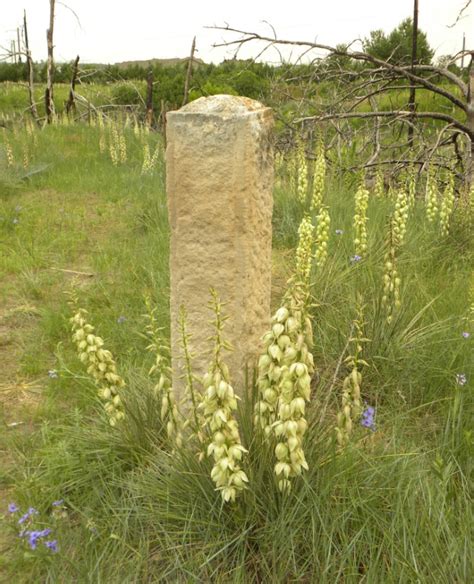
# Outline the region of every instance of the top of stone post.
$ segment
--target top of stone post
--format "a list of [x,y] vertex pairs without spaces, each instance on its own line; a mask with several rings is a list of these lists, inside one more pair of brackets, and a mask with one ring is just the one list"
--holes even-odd
[[216,116],[224,118],[244,115],[269,109],[258,101],[246,97],[226,95],[225,94],[199,98],[184,106],[176,112],[169,112],[172,113],[194,114]]

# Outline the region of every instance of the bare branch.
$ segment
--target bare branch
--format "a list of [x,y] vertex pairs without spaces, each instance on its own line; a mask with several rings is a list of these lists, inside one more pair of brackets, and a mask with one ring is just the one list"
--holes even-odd
[[461,123],[450,115],[437,112],[423,112],[397,111],[373,111],[369,112],[353,112],[326,114],[318,116],[311,116],[298,119],[294,123],[301,123],[311,121],[319,122],[334,119],[366,118],[381,117],[393,117],[408,124],[410,117],[421,118],[426,118],[444,121],[468,135],[472,139],[474,139],[474,132],[467,126]]
[[459,21],[462,18],[463,14],[470,5],[471,4],[471,0],[467,0],[466,4],[461,9],[459,12],[455,21],[453,24],[446,26],[449,28],[453,28]]
[[466,103],[460,99],[454,94],[432,83],[428,80],[413,73],[406,68],[377,58],[362,51],[350,51],[345,48],[339,48],[328,45],[306,41],[296,41],[281,39],[276,40],[269,37],[263,36],[257,33],[245,31],[227,26],[225,27],[214,26],[209,28],[230,32],[242,35],[239,39],[222,43],[213,44],[214,47],[220,47],[236,45],[242,46],[247,43],[257,41],[267,43],[267,48],[276,44],[289,46],[304,47],[311,49],[323,50],[331,55],[345,57],[359,61],[368,62],[395,73],[419,84],[431,91],[442,96],[462,110],[466,113],[468,108]]

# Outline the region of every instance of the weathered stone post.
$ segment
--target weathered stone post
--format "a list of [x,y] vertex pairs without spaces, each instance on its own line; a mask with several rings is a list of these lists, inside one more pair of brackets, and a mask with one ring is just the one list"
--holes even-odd
[[190,347],[195,356],[193,361],[195,374],[203,376],[209,364],[212,345],[208,339],[213,332],[210,322],[213,316],[208,307],[211,287],[215,288],[222,301],[226,303],[225,312],[229,317],[225,329],[225,337],[235,349],[226,357],[235,391],[242,396],[244,392],[246,366],[253,367],[260,347],[261,336],[268,330],[270,320],[272,188],[273,184],[273,156],[271,138],[273,119],[271,110],[258,102],[244,97],[219,95],[199,99],[167,115],[167,140],[166,161],[168,206],[171,234],[170,253],[171,307],[171,343],[173,370],[173,386],[180,397],[185,385],[181,378],[183,362],[177,322],[181,304],[186,308],[188,331],[191,335]]

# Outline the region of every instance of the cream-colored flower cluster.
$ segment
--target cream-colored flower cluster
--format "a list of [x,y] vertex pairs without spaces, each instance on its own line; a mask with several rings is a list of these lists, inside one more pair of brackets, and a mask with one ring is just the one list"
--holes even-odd
[[298,199],[302,204],[306,204],[307,195],[308,189],[308,168],[304,145],[303,141],[297,148],[297,178],[297,195]]
[[377,171],[375,176],[374,187],[374,196],[377,198],[383,198],[385,192],[384,179],[384,175],[382,169],[379,167]]
[[169,364],[170,358],[170,350],[161,333],[162,329],[158,325],[156,315],[156,307],[152,307],[149,299],[145,300],[148,311],[146,315],[148,322],[146,329],[147,336],[151,342],[146,349],[155,355],[155,361],[149,372],[149,376],[157,375],[158,381],[154,388],[155,393],[161,401],[161,408],[160,415],[163,426],[166,427],[167,434],[170,439],[174,439],[179,448],[182,444],[182,435],[179,424],[179,414],[177,406],[175,402],[171,379],[172,371]]
[[124,164],[127,160],[127,149],[125,137],[123,131],[119,131],[117,123],[112,120],[110,124],[109,143],[109,152],[112,163],[114,166],[118,166],[120,162],[120,164]]
[[448,172],[447,181],[443,194],[439,216],[440,220],[440,228],[442,236],[448,236],[450,224],[450,219],[453,211],[455,198],[454,185],[454,172]]
[[[278,442],[275,448],[276,461],[275,470],[280,491],[288,491],[291,487],[290,479],[300,475],[303,469],[308,470],[303,448],[303,438],[308,426],[305,415],[306,402],[310,401],[311,383],[311,377],[314,372],[314,363],[312,354],[310,350],[312,346],[312,328],[307,309],[308,299],[306,285],[295,282],[289,301],[289,315],[285,325],[280,324],[279,330],[275,331],[275,324],[272,330],[273,334],[281,331],[276,340],[279,344],[287,345],[279,361],[280,375],[277,392],[278,396],[276,407],[276,419],[272,426],[272,430]],[[284,343],[280,342],[286,337]]]
[[305,281],[308,280],[311,272],[312,260],[313,237],[314,227],[309,216],[305,216],[301,222],[298,231],[299,243],[296,252],[296,271],[298,279]]
[[329,229],[330,227],[330,216],[327,207],[322,207],[317,218],[315,237],[316,248],[315,251],[315,263],[318,268],[321,268],[325,263],[327,259],[328,253]]
[[353,220],[354,232],[354,248],[355,254],[363,257],[367,251],[367,213],[369,198],[369,192],[365,185],[365,180],[362,179],[356,192],[355,197],[355,211]]
[[234,414],[237,409],[237,400],[230,382],[228,367],[223,360],[222,353],[228,346],[222,337],[225,318],[222,313],[222,306],[215,291],[211,291],[213,298],[211,306],[215,315],[214,324],[215,328],[213,362],[203,380],[204,394],[199,407],[204,416],[206,430],[209,432],[210,441],[207,448],[207,455],[213,457],[214,463],[211,473],[211,477],[225,502],[234,501],[237,494],[245,488],[248,481],[247,474],[240,468],[243,455],[246,451],[241,442],[238,424]]
[[363,306],[359,299],[358,306],[358,316],[354,323],[354,333],[349,340],[352,346],[352,354],[345,359],[345,362],[350,369],[349,373],[345,378],[343,382],[343,389],[341,405],[341,409],[338,413],[337,418],[337,425],[335,429],[338,447],[342,449],[349,443],[353,428],[353,424],[359,420],[362,411],[361,396],[361,388],[362,378],[361,367],[369,365],[361,357],[363,350],[363,343],[369,341],[364,335],[363,328],[364,324],[363,317]]
[[277,442],[275,453],[277,460],[275,467],[279,487],[281,491],[288,491],[291,486],[290,479],[301,474],[302,470],[308,468],[303,449],[303,437],[307,427],[305,415],[305,406],[310,397],[311,376],[314,371],[314,363],[311,351],[313,339],[312,327],[309,315],[309,277],[311,269],[312,245],[312,224],[308,218],[304,218],[300,226],[297,256],[296,274],[289,282],[289,286],[281,307],[277,310],[272,319],[272,328],[263,338],[265,353],[259,358],[257,383],[260,399],[256,404],[255,423],[267,437],[276,438]]
[[326,164],[324,142],[320,139],[318,142],[314,167],[313,183],[311,205],[311,210],[318,212],[322,206],[324,197],[326,174]]
[[314,371],[314,361],[310,350],[312,346],[312,326],[308,314],[308,296],[307,285],[295,279],[290,282],[289,290],[283,301],[283,306],[278,309],[272,319],[272,328],[264,337],[265,353],[260,357],[258,367],[258,387],[260,399],[256,405],[255,423],[267,437],[276,436],[278,441],[275,452],[278,461],[275,470],[281,491],[290,489],[289,479],[300,474],[302,469],[307,469],[302,443],[307,424],[305,417],[305,404],[310,398],[310,388],[311,376]]
[[70,320],[73,332],[72,339],[76,345],[79,357],[82,363],[87,366],[87,373],[93,377],[99,389],[99,395],[104,402],[104,408],[108,416],[110,425],[114,426],[125,417],[120,394],[125,384],[123,379],[117,374],[116,365],[111,352],[103,348],[104,342],[102,338],[94,334],[94,327],[87,322],[87,312],[83,309],[78,309]]
[[426,210],[427,218],[430,223],[434,222],[439,210],[438,207],[438,186],[435,172],[432,166],[430,166],[427,173],[426,192],[425,200],[426,204]]
[[415,168],[413,164],[411,164],[408,170],[407,177],[407,190],[408,205],[411,209],[414,207],[416,198],[416,172]]
[[390,224],[387,242],[387,250],[385,254],[384,263],[383,288],[382,304],[386,314],[386,319],[389,324],[392,322],[394,313],[401,306],[400,291],[401,280],[398,273],[397,266],[397,241],[394,232],[393,219]]
[[157,145],[153,154],[154,155],[150,155],[150,148],[148,143],[145,143],[143,147],[143,161],[141,173],[144,174],[151,174],[155,168],[157,164],[159,157],[161,153],[161,149],[160,145]]
[[407,223],[409,212],[409,205],[407,193],[403,185],[398,190],[396,197],[394,214],[393,215],[393,234],[396,245],[401,245],[404,241],[407,228]]
[[38,144],[38,134],[36,130],[36,125],[32,120],[28,119],[26,123],[26,131],[28,136],[31,140],[32,141],[35,148]]
[[113,122],[110,128],[109,151],[110,158],[114,166],[118,166],[119,162],[120,155],[119,148],[119,135],[116,126]]
[[4,128],[3,133],[4,143],[6,159],[7,167],[13,167],[14,165],[14,156],[13,149],[10,142],[7,137],[6,131]]
[[99,130],[99,151],[102,155],[106,152],[107,148],[107,143],[105,127],[103,117],[100,113],[97,117],[97,122]]

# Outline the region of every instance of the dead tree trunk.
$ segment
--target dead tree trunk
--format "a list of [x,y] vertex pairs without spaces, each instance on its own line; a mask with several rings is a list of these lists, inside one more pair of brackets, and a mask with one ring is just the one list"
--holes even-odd
[[161,113],[160,111],[161,127],[163,136],[164,146],[166,149],[166,125],[167,121],[166,117],[167,113],[167,109],[166,104],[164,100],[161,100]]
[[47,79],[45,95],[45,102],[46,120],[49,125],[52,121],[54,113],[53,88],[53,75],[54,71],[53,48],[54,17],[55,0],[50,0],[50,14],[49,27],[47,31]]
[[[414,0],[414,7],[412,29],[412,40],[411,63],[411,70],[412,74],[415,74],[415,67],[417,60],[417,47],[418,25],[418,0]],[[414,79],[413,78],[410,82],[409,111],[413,113],[416,107],[416,98],[415,96],[416,92]],[[411,123],[408,127],[408,141],[409,147],[413,147],[413,135],[414,131],[413,127],[414,119],[412,116]]]
[[467,181],[471,188],[474,183],[474,51],[471,55],[471,59],[469,69],[468,94],[467,95],[467,117],[466,124],[470,131],[470,158],[467,167]]
[[78,55],[75,60],[73,66],[69,95],[68,99],[66,103],[66,112],[69,116],[70,111],[75,109],[75,87],[77,79],[78,71],[78,66],[80,57]]
[[151,128],[153,124],[153,81],[154,77],[152,68],[148,71],[147,82],[147,86],[146,109],[146,116],[145,120],[148,127]]
[[34,70],[33,63],[29,46],[27,25],[26,12],[24,10],[24,36],[26,57],[28,76],[28,89],[30,106],[30,110],[33,118],[37,125],[39,123],[39,118],[34,95]]
[[184,95],[182,106],[183,106],[187,103],[188,99],[189,90],[190,82],[192,75],[192,70],[194,57],[196,38],[194,36],[192,44],[190,57],[188,62],[188,66],[185,80]]
[[22,54],[21,48],[20,35],[20,30],[18,26],[17,29],[17,43],[18,57],[18,61],[21,65],[22,61],[21,53]]

